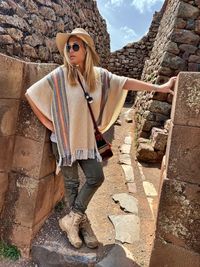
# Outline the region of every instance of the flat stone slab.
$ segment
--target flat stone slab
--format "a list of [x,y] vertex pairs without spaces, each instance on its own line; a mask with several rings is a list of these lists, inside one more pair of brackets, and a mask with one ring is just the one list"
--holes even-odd
[[131,165],[131,158],[129,154],[120,154],[119,157],[119,163],[122,164]]
[[97,259],[96,258],[96,253],[85,253],[81,252],[78,250],[71,249],[68,247],[63,246],[57,241],[53,241],[55,242],[47,242],[44,244],[39,245],[35,246],[32,247],[32,255],[37,263],[39,263],[39,266],[46,267],[54,266],[57,267],[88,267],[88,264],[95,263]]
[[121,144],[120,151],[122,154],[130,154],[131,149],[131,145],[129,144],[123,144],[122,146]]
[[114,244],[116,245],[111,249],[106,257],[101,261],[96,264],[95,263],[95,267],[130,267],[139,266],[134,264],[134,260],[132,255],[130,251],[123,246],[118,244]]
[[154,213],[153,204],[154,199],[151,197],[147,197],[147,200],[149,204],[149,208],[150,207],[153,219],[155,219]]
[[132,137],[130,136],[126,136],[124,140],[124,143],[130,145],[132,144]]
[[134,182],[135,179],[133,169],[131,165],[127,165],[123,164],[121,166],[124,172],[125,178],[127,183],[128,182]]
[[156,190],[153,184],[147,181],[143,181],[143,185],[146,196],[150,197],[154,197],[158,195]]
[[137,190],[136,183],[132,182],[128,182],[126,183],[128,188],[129,193],[137,193]]
[[137,164],[140,172],[141,179],[144,181],[146,180],[146,177],[144,176],[143,169],[142,165],[138,162]]
[[130,214],[126,215],[110,215],[109,218],[113,224],[115,228],[116,234],[115,239],[122,242],[122,243],[126,243],[124,242],[131,244],[140,239],[140,221],[139,217],[133,214]]
[[129,123],[133,121],[134,114],[134,110],[132,109],[130,109],[124,113],[124,115],[125,121]]
[[112,197],[115,202],[119,202],[120,206],[126,211],[137,215],[138,213],[138,200],[134,197],[126,193],[119,193],[121,194],[116,194],[112,196]]

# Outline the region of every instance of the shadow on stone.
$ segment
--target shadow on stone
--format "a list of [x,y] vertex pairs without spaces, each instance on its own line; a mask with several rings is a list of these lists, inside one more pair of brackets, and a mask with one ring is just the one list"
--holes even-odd
[[[135,267],[140,267],[134,260],[131,254],[126,248],[119,244],[115,244],[110,250],[107,255],[102,260],[95,264],[95,267]],[[105,251],[106,249],[106,247],[108,246],[104,246]]]

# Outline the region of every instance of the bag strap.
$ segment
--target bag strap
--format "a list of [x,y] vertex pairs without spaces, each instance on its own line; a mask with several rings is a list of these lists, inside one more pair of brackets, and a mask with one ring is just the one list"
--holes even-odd
[[100,133],[100,132],[99,130],[95,119],[94,116],[91,106],[89,102],[88,95],[85,90],[81,81],[79,75],[77,75],[78,79],[78,83],[79,82],[84,93],[85,99],[86,97],[88,107],[90,112],[93,123],[96,133]]

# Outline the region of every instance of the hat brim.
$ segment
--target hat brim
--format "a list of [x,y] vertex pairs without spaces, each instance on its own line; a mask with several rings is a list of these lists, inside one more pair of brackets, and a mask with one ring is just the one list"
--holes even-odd
[[99,57],[97,53],[96,52],[93,40],[90,36],[82,33],[57,33],[56,38],[56,44],[59,51],[62,56],[64,56],[64,48],[66,44],[70,37],[75,36],[76,36],[81,39],[90,47],[93,57],[95,63],[98,63],[99,61]]

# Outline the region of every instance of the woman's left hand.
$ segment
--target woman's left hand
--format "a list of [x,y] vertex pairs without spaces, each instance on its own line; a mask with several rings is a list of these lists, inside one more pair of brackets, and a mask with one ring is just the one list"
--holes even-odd
[[177,77],[171,77],[168,82],[164,83],[165,84],[159,85],[156,87],[159,88],[155,91],[165,93],[169,93],[173,95],[174,95],[173,87],[174,87]]

